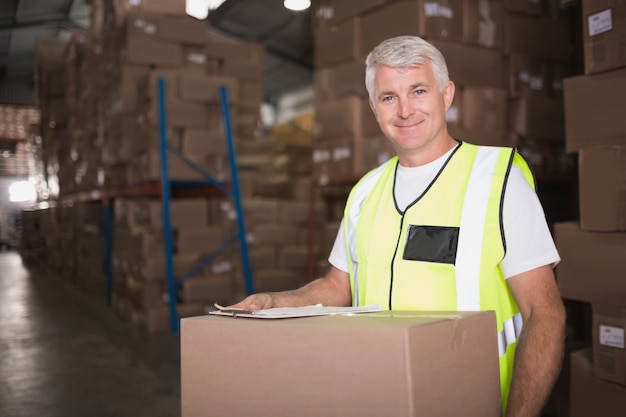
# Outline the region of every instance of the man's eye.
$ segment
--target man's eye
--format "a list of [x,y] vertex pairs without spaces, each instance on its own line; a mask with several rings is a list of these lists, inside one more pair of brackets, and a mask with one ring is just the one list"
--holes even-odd
[[414,90],[414,94],[417,95],[422,95],[426,93],[426,90],[422,89],[416,89],[418,90]]
[[392,96],[384,96],[386,97],[382,97],[381,101],[383,102],[387,102],[392,100]]

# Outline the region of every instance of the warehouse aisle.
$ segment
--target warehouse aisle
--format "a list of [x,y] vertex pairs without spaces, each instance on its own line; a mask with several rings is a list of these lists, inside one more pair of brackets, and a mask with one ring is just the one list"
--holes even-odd
[[0,417],[30,417],[34,416],[59,417],[143,417],[175,417],[180,415],[180,381],[179,336],[171,333],[152,336],[119,320],[103,299],[83,294],[63,280],[44,271],[25,270],[18,253],[0,253]]

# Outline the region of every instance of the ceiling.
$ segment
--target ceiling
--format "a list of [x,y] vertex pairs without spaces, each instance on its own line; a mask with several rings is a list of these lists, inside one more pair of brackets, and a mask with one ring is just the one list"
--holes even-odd
[[291,11],[284,7],[281,0],[227,0],[217,9],[209,13],[208,19],[210,28],[217,32],[237,38],[260,43],[264,45],[267,51],[263,76],[266,99],[274,100],[283,94],[300,88],[312,84],[313,54],[313,38],[311,28],[311,16],[309,10],[297,12]]
[[[207,23],[208,29],[222,35],[264,44],[267,51],[264,72],[264,85],[265,99],[271,102],[288,92],[308,86],[312,83],[313,45],[309,11],[295,12],[285,9],[281,0],[226,0],[218,9],[210,11]],[[35,40],[41,36],[67,37],[72,29],[79,27],[88,27],[90,19],[90,7],[87,0],[0,0],[0,103],[23,104],[34,104],[35,99],[34,82]]]

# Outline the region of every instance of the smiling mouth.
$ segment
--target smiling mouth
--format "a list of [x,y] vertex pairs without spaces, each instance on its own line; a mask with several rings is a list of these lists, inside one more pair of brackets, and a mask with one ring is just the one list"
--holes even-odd
[[416,121],[409,123],[394,124],[398,128],[404,129],[416,127],[422,123],[424,121],[422,120],[420,121]]

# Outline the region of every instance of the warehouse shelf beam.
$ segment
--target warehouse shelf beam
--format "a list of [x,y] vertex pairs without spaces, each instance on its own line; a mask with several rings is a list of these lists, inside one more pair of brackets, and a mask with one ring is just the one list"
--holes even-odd
[[158,81],[158,104],[160,133],[161,183],[161,193],[163,226],[164,240],[166,259],[166,269],[168,296],[170,311],[171,330],[177,332],[179,328],[177,309],[177,286],[175,280],[175,274],[172,256],[173,252],[173,233],[171,225],[170,208],[170,197],[171,185],[169,181],[168,163],[167,162],[168,155],[167,130],[167,123],[165,107],[165,82],[161,77]]
[[[201,167],[170,145],[167,140],[167,117],[165,109],[165,82],[161,77],[158,81],[158,100],[161,158],[161,179],[115,188],[94,190],[59,196],[58,202],[48,202],[52,204],[69,205],[82,202],[99,201],[103,204],[103,221],[105,244],[106,301],[109,306],[113,301],[113,224],[114,199],[122,197],[130,198],[143,197],[161,198],[162,202],[168,296],[169,300],[171,328],[173,332],[179,331],[179,319],[177,309],[177,295],[179,286],[187,279],[199,271],[232,243],[239,241],[246,291],[248,295],[253,293],[254,289],[245,229],[245,222],[241,199],[235,151],[232,134],[227,91],[225,86],[220,86],[220,101],[222,109],[231,175],[231,183],[216,180]],[[227,195],[234,200],[237,220],[237,233],[229,238],[218,248],[198,262],[178,280],[175,279],[172,255],[174,247],[170,213],[170,201],[176,198],[207,198]],[[169,178],[168,156],[170,152],[181,159],[202,175],[206,180],[174,180]]]
[[[225,86],[220,86],[220,101],[225,130],[231,176],[230,189],[222,182],[216,180],[207,172],[169,144],[167,140],[166,89],[166,84],[163,78],[157,80],[161,159],[161,192],[167,280],[171,331],[179,332],[179,316],[177,311],[178,289],[184,280],[190,277],[192,273],[196,273],[227,246],[238,240],[240,245],[240,251],[247,294],[252,294],[254,290],[246,237],[244,215],[241,200],[237,166],[232,134],[227,91]],[[190,272],[183,276],[183,280],[176,280],[172,256],[173,252],[173,232],[171,224],[170,207],[173,185],[184,186],[186,182],[175,182],[169,179],[168,156],[170,152],[184,161],[205,178],[205,185],[213,186],[234,200],[237,222],[237,234],[191,268]]]
[[238,235],[236,234],[225,240],[222,245],[203,258],[190,268],[187,273],[186,273],[178,279],[177,284],[181,285],[188,279],[200,271],[204,267],[208,264],[233,243],[238,239]]
[[232,195],[234,200],[237,214],[238,233],[240,245],[240,251],[244,273],[244,277],[246,288],[246,293],[249,295],[254,292],[254,288],[252,278],[252,273],[250,265],[245,226],[244,213],[242,205],[236,158],[232,134],[229,106],[227,91],[226,86],[220,86],[220,101],[224,122],[230,169],[231,169],[231,181],[233,189]]

